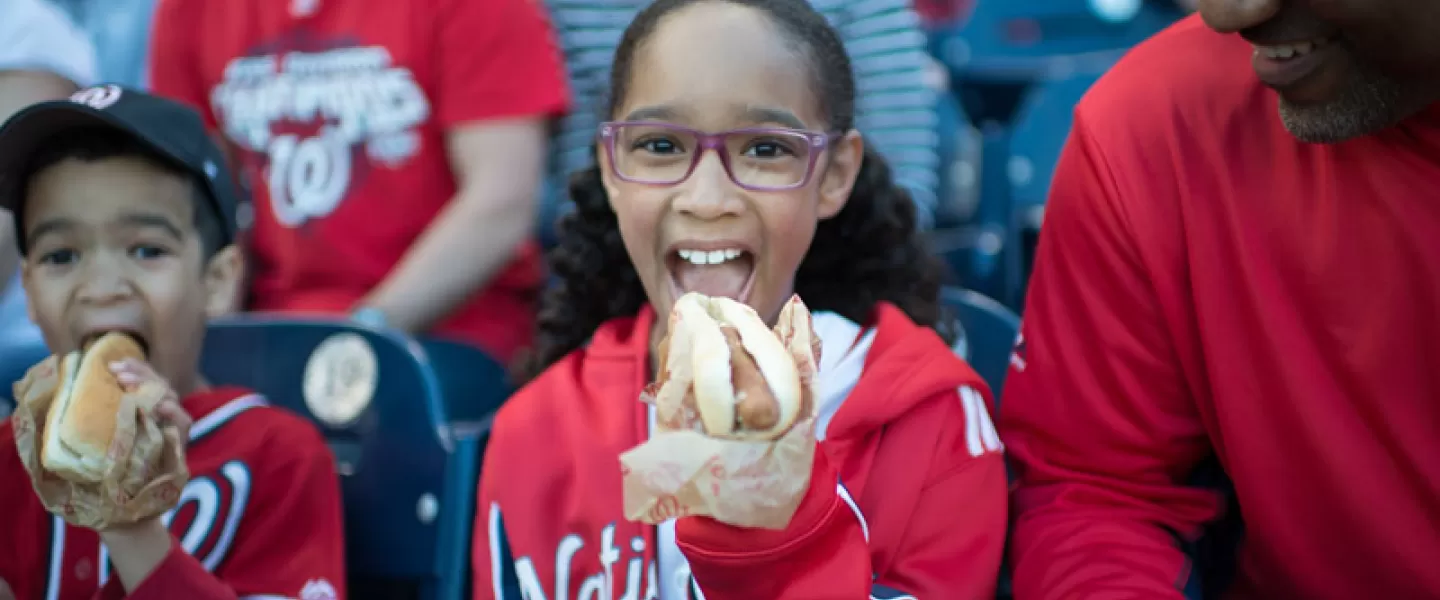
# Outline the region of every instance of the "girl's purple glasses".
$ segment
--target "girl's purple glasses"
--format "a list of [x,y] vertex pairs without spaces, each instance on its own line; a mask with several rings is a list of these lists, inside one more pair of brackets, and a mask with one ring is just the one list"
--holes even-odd
[[619,179],[634,183],[662,186],[680,184],[691,175],[706,150],[715,150],[731,180],[744,189],[755,191],[779,191],[803,187],[810,179],[819,156],[836,135],[784,128],[749,128],[713,133],[708,133],[667,123],[633,121],[601,123],[599,135],[608,152],[610,168]]

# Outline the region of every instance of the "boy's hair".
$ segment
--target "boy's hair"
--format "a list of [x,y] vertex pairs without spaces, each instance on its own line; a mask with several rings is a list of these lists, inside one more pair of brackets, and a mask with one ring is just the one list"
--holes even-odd
[[[206,188],[194,175],[132,136],[112,128],[100,127],[73,128],[48,139],[36,149],[22,175],[19,192],[23,201],[28,194],[31,181],[38,173],[68,159],[90,162],[121,157],[136,157],[185,180],[192,190],[193,224],[201,240],[203,261],[208,261],[225,246],[225,226]],[[22,218],[17,213],[16,232],[22,255],[28,253],[29,247],[25,235]]]
[[[894,184],[886,162],[867,146],[851,198],[836,217],[820,222],[813,241],[796,274],[795,290],[813,311],[832,311],[855,322],[867,322],[877,302],[892,302],[920,325],[936,328],[947,341],[953,341],[954,332],[940,305],[941,266],[916,231],[915,207],[908,193]],[[594,167],[573,175],[569,192],[577,208],[558,223],[559,244],[550,254],[548,262],[559,283],[544,295],[538,318],[535,350],[526,364],[520,365],[520,375],[528,380],[584,344],[606,320],[636,313],[648,299],[623,245],[616,215],[610,210],[597,159]],[[850,61],[839,35],[806,0],[659,0],[640,12],[625,32],[616,50],[610,85],[609,115],[624,102],[630,81],[634,54],[665,16],[682,7],[706,1],[730,2],[760,10],[809,62],[812,84],[830,131],[849,131],[854,127],[856,90]]]

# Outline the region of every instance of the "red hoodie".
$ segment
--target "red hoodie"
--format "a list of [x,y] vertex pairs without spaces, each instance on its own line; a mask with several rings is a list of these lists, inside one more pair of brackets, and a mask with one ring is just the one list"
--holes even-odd
[[1260,84],[1249,65],[1254,49],[1238,36],[1220,36],[1194,17],[1138,47],[1098,83],[1078,107],[1072,136],[1057,169],[1018,350],[1006,383],[1001,428],[1021,482],[1014,496],[1017,519],[1012,545],[1017,599],[1179,598],[1190,567],[1178,542],[1194,538],[1221,511],[1216,493],[1188,485],[1196,465],[1213,456],[1229,473],[1245,529],[1229,599],[1440,599],[1440,270],[1440,105],[1382,133],[1331,145],[1301,144],[1281,126],[1275,93]]
[[617,600],[704,598],[708,600],[907,598],[961,600],[993,597],[1006,528],[1005,474],[999,442],[986,410],[988,392],[981,379],[930,330],[916,326],[894,306],[881,305],[869,330],[830,313],[815,314],[815,328],[823,343],[816,439],[821,439],[809,490],[787,531],[738,529],[707,518],[689,517],[655,527],[627,521],[623,516],[619,455],[647,439],[651,416],[638,399],[650,375],[648,339],[654,313],[647,307],[636,317],[611,320],[596,332],[589,346],[563,359],[518,393],[499,413],[485,458],[474,547],[475,597],[479,600],[560,599]]

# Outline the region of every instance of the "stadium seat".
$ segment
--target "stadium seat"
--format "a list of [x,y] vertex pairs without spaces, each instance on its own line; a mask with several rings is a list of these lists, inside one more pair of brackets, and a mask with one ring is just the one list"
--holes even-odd
[[[427,600],[463,597],[481,439],[485,427],[479,403],[452,411],[444,395],[475,393],[482,403],[502,392],[484,393],[486,378],[503,371],[478,352],[467,352],[444,343],[423,344],[412,339],[343,322],[284,319],[254,316],[213,323],[207,341],[201,369],[213,383],[245,385],[267,396],[271,402],[310,418],[322,431],[336,455],[342,485],[352,597],[416,597]],[[459,374],[439,375],[439,370],[453,371],[461,364],[478,381],[463,385]],[[473,420],[452,420],[451,412],[477,418]]]
[[965,226],[972,223],[979,198],[981,181],[980,176],[982,138],[964,114],[956,97],[948,92],[938,97],[936,109],[938,120],[940,167],[939,177],[940,191],[936,213],[936,227],[941,229]]
[[1054,72],[1079,66],[1092,59],[1112,61],[1115,54],[1122,52],[1171,24],[1183,15],[1173,2],[1145,0],[1028,0],[1023,2],[978,1],[966,20],[956,24],[938,43],[938,57],[961,77],[994,80],[1033,80]]
[[1055,167],[1070,131],[1074,108],[1089,89],[1108,68],[1109,64],[1097,63],[1090,66],[1090,70],[1076,70],[1062,76],[1040,81],[1031,88],[1015,117],[1010,140],[1010,153],[1006,170],[1011,199],[1011,223],[1006,235],[1006,247],[1017,249],[1020,274],[1016,279],[1016,285],[1001,298],[1008,303],[1017,303],[1021,300],[1032,262]]
[[13,385],[21,379],[29,368],[43,359],[50,353],[42,343],[27,343],[25,344],[0,346],[0,418],[8,417],[14,406]]
[[1039,82],[1028,94],[1016,116],[1013,128],[1009,172],[1013,199],[1021,216],[1021,226],[1038,228],[1043,205],[1047,197],[1054,169],[1070,130],[1074,108],[1089,89],[1104,73],[1109,65],[1097,65],[1094,70],[1073,72],[1065,76]]
[[994,300],[974,291],[951,287],[942,289],[942,302],[955,313],[963,329],[965,337],[965,359],[987,383],[998,403],[1013,346],[1019,331],[1020,319],[1014,313]]

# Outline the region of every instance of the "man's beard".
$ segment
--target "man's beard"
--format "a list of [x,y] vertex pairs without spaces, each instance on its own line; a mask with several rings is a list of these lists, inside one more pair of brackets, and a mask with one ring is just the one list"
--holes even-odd
[[1352,82],[1338,98],[1326,103],[1314,105],[1294,105],[1281,98],[1279,114],[1284,125],[1296,138],[1309,143],[1336,143],[1378,132],[1397,124],[1425,105],[1407,100],[1412,91],[1404,84],[1368,66],[1357,66]]

